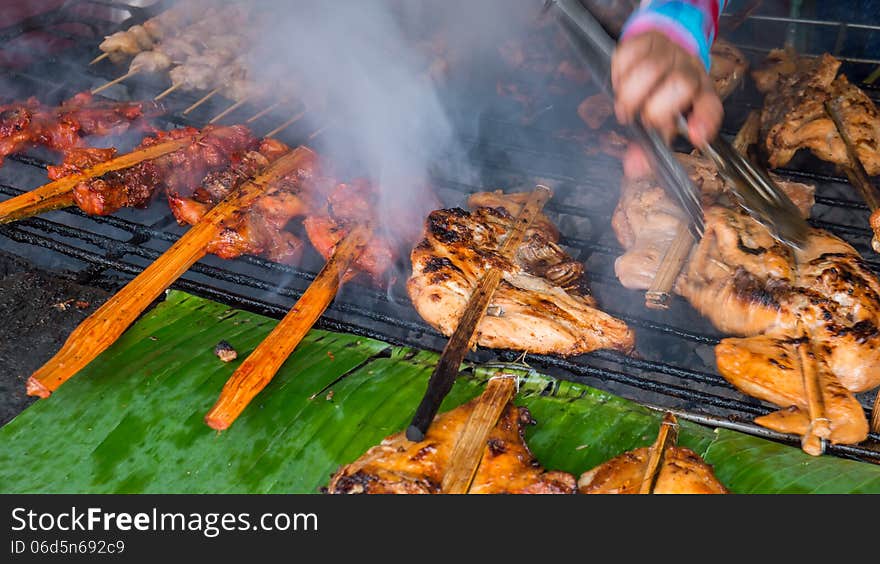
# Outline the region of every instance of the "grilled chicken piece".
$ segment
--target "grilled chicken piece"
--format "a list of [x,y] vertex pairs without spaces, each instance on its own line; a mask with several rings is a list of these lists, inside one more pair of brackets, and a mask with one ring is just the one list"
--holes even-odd
[[476,343],[484,347],[521,350],[541,354],[578,355],[602,348],[630,351],[635,338],[625,323],[597,309],[595,301],[589,294],[583,276],[583,266],[569,257],[558,245],[558,233],[546,216],[541,215],[527,232],[513,262],[506,261],[497,252],[527,194],[503,195],[500,191],[488,194],[483,193],[472,196],[470,212],[459,208],[436,210],[430,214],[425,224],[424,239],[411,251],[413,273],[407,284],[408,293],[419,314],[431,325],[447,336],[453,333],[472,292],[486,271],[491,267],[503,269],[503,278],[488,307],[488,312],[477,328]]
[[[612,216],[612,225],[618,240],[627,251],[615,260],[615,273],[624,286],[631,289],[647,290],[655,277],[659,264],[676,235],[678,223],[687,219],[677,204],[652,177],[637,179],[624,179],[619,202]],[[709,160],[692,155],[678,154],[678,158],[691,178],[701,191],[703,204],[707,208],[717,201],[730,199],[728,186]],[[784,181],[773,175],[779,186],[795,204],[804,216],[808,217],[814,201],[814,188],[806,184]]]
[[[657,494],[725,494],[729,493],[726,487],[717,480],[710,465],[706,464],[698,454],[688,448],[672,446],[667,448],[652,493]],[[581,494],[638,494],[650,455],[650,447],[643,447],[622,454],[582,474],[578,480],[578,489]]]
[[769,52],[767,56],[761,64],[750,73],[758,90],[762,93],[766,94],[778,87],[782,77],[789,76],[795,73],[807,59],[801,59],[793,49],[788,48],[784,49],[775,49]]
[[731,43],[721,38],[716,38],[710,50],[711,63],[710,74],[715,90],[722,100],[728,97],[741,83],[748,69],[748,61],[743,53]]
[[[723,339],[716,349],[716,361],[720,372],[729,382],[746,394],[785,407],[781,410],[755,419],[756,423],[780,432],[801,435],[807,434],[811,422],[808,407],[803,375],[797,350],[799,340],[783,336],[760,335],[752,337]],[[832,443],[855,444],[866,439],[868,432],[868,423],[862,407],[851,391],[844,387],[836,376],[832,373],[823,356],[819,355],[814,360],[822,393],[822,402],[831,427],[831,435],[829,439]]]
[[[478,400],[476,399],[455,409],[438,415],[429,428],[425,440],[411,443],[402,432],[386,438],[355,461],[339,469],[332,477],[326,491],[332,494],[435,494],[441,492],[441,484],[454,446]],[[509,403],[488,438],[484,454],[477,469],[469,493],[496,494],[576,494],[575,476],[562,472],[544,470],[535,460],[523,438],[525,426],[534,422],[528,410]]]
[[826,102],[832,104],[840,114],[844,125],[855,146],[857,154],[869,176],[880,174],[880,114],[874,104],[863,91],[849,83],[845,76],[837,76],[841,62],[827,53],[815,59],[800,58],[793,62],[788,61],[789,55],[779,55],[778,76],[775,80],[767,77],[776,76],[771,73],[763,77],[764,82],[772,86],[767,92],[761,118],[765,145],[771,166],[778,167],[786,165],[800,148],[809,148],[819,159],[846,166],[849,160],[845,144],[825,107]]

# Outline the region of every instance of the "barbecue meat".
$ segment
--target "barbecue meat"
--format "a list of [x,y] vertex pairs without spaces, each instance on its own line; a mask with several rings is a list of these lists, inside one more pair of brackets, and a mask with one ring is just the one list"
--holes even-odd
[[[726,380],[748,395],[785,407],[781,410],[755,419],[756,423],[780,432],[802,435],[807,434],[810,421],[807,399],[797,346],[804,346],[800,339],[767,335],[745,338],[730,338],[722,340],[716,348],[716,359],[719,369]],[[818,355],[814,358],[822,394],[822,402],[831,426],[831,435],[828,439],[833,443],[853,444],[861,442],[867,437],[868,424],[862,407],[851,391],[847,389],[831,371],[823,355]]]
[[710,52],[711,61],[710,74],[715,89],[721,99],[726,99],[740,84],[748,69],[748,61],[743,53],[731,43],[721,38],[716,38],[712,45]]
[[380,189],[363,177],[347,183],[338,183],[304,221],[305,232],[313,246],[325,259],[329,259],[338,244],[355,224],[362,223],[373,225],[372,235],[345,276],[349,279],[360,273],[364,274],[377,286],[392,284],[396,279],[398,270],[395,266],[401,248],[411,248],[419,236],[418,226],[431,208],[439,204],[431,190],[426,187],[409,190],[419,195],[418,199],[396,194],[394,199],[384,197]]
[[[218,238],[209,244],[207,251],[225,259],[231,259],[246,254],[263,256],[276,262],[295,264],[299,262],[304,246],[302,240],[287,230],[288,222],[307,213],[311,179],[316,171],[310,168],[297,171],[272,183],[258,199],[246,210],[241,210],[225,226]],[[236,157],[231,165],[208,173],[197,188],[190,190],[192,196],[187,196],[176,190],[167,191],[170,206],[179,223],[195,224],[215,205],[246,182],[259,174],[273,162],[290,150],[284,143],[271,139],[263,139],[255,150],[249,150]]]
[[[419,314],[431,325],[447,336],[452,334],[472,292],[486,271],[491,267],[503,269],[503,277],[476,332],[476,343],[485,347],[514,349],[543,354],[577,355],[604,348],[628,351],[633,347],[634,336],[625,323],[597,309],[595,301],[589,294],[583,276],[583,266],[569,257],[558,245],[558,232],[542,214],[526,233],[513,262],[508,262],[497,252],[524,200],[525,195],[504,195],[497,192],[489,195],[477,193],[469,202],[472,212],[457,208],[436,210],[429,215],[425,225],[424,239],[411,251],[413,273],[407,284],[408,293]],[[491,206],[480,206],[490,200],[496,203]]]
[[806,59],[801,59],[793,49],[788,48],[786,49],[775,49],[769,52],[767,56],[761,64],[751,72],[752,77],[758,90],[762,93],[766,94],[778,87],[782,77],[789,76],[797,72]]
[[[729,493],[725,486],[718,481],[711,466],[705,463],[700,456],[690,449],[674,446],[666,448],[652,494],[725,494]],[[638,494],[650,455],[650,448],[644,447],[624,453],[582,474],[578,480],[579,494]]]
[[[202,130],[202,136],[191,144],[159,158],[141,162],[129,168],[109,172],[101,176],[80,182],[73,189],[75,203],[87,213],[94,215],[107,215],[123,207],[146,207],[158,191],[163,189],[174,194],[187,193],[197,187],[209,172],[222,169],[246,151],[254,147],[257,141],[244,126],[208,126]],[[165,132],[160,132],[143,140],[138,148],[143,148],[169,140],[193,136],[200,133],[193,128],[181,128]]]
[[772,70],[762,77],[764,87],[771,86],[767,93],[761,117],[765,145],[771,166],[778,167],[786,165],[800,148],[808,148],[820,159],[846,166],[849,160],[844,142],[826,109],[826,104],[831,104],[839,113],[844,126],[855,147],[857,154],[869,176],[880,174],[880,114],[874,104],[863,91],[849,83],[845,76],[837,76],[841,62],[827,53],[814,59],[800,58],[791,63],[789,54],[777,54],[780,62],[774,66],[778,71],[778,77]]
[[79,173],[100,163],[105,162],[115,157],[117,152],[115,148],[91,148],[84,147],[80,148],[73,148],[65,152],[64,158],[61,165],[47,167],[49,180],[55,180],[73,174]]
[[[685,216],[676,203],[652,177],[637,179],[624,178],[619,202],[612,216],[612,225],[618,240],[626,250],[615,262],[615,273],[622,284],[629,289],[647,289],[653,280],[662,259],[676,235],[679,222],[685,220]],[[701,191],[704,207],[710,206],[717,201],[730,199],[729,188],[711,161],[694,155],[678,154],[678,158],[693,181]],[[807,218],[814,201],[814,188],[810,185],[782,180],[774,176],[779,186],[797,206],[803,215]]]
[[[402,432],[389,436],[352,463],[340,468],[332,477],[326,491],[333,494],[435,494],[441,492],[441,484],[454,446],[478,399],[439,415],[432,422],[423,441],[411,443]],[[508,404],[488,438],[484,454],[477,469],[469,493],[496,494],[576,494],[575,477],[563,472],[543,470],[533,457],[523,438],[525,426],[534,422],[526,408]]]
[[599,93],[588,97],[579,104],[577,110],[578,115],[585,124],[591,129],[598,130],[613,113],[613,105],[610,99],[604,93]]

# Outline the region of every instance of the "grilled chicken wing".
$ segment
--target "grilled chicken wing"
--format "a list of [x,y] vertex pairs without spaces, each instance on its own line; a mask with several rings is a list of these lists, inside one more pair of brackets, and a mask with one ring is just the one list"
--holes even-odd
[[[633,334],[623,322],[597,309],[583,279],[583,266],[569,257],[558,245],[558,231],[545,216],[540,216],[527,232],[513,262],[507,262],[497,251],[524,199],[524,195],[506,196],[498,193],[476,195],[471,201],[476,207],[470,212],[459,208],[436,210],[427,218],[424,239],[412,250],[413,273],[407,284],[408,293],[416,309],[426,321],[445,335],[453,333],[472,292],[486,271],[493,267],[503,269],[502,281],[492,298],[487,313],[477,328],[477,345],[493,348],[507,348],[541,354],[578,355],[602,348],[630,351],[634,341]],[[482,205],[490,202],[498,204],[491,207]]]
[[[437,416],[429,428],[425,440],[411,443],[402,432],[389,436],[352,463],[341,468],[331,478],[326,492],[336,494],[440,494],[442,480],[455,444],[478,400],[475,400]],[[533,457],[523,438],[525,426],[534,422],[526,408],[508,404],[488,438],[484,454],[477,469],[469,493],[496,494],[576,494],[575,477],[564,472],[543,470]]]
[[[725,494],[729,492],[715,477],[711,466],[705,463],[698,454],[687,448],[673,446],[664,450],[664,456],[652,494]],[[650,447],[644,447],[624,453],[582,474],[577,481],[580,494],[638,494],[650,455]]]

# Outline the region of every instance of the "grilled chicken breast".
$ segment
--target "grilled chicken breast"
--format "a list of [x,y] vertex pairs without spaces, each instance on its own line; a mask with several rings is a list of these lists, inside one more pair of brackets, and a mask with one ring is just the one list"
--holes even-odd
[[[697,453],[687,448],[674,446],[666,449],[652,494],[724,494],[729,493],[726,487],[717,480],[710,465],[706,464]],[[644,447],[624,453],[582,474],[578,480],[578,489],[581,494],[638,494],[650,455],[650,447]]]
[[827,54],[814,58],[798,57],[788,52],[782,51],[771,53],[772,60],[758,76],[759,88],[765,89],[766,95],[761,117],[762,131],[770,165],[777,168],[786,165],[800,148],[808,148],[820,159],[843,165],[850,163],[845,144],[825,106],[830,103],[840,115],[846,132],[852,141],[860,161],[869,175],[880,175],[880,113],[871,99],[860,89],[850,83],[844,75],[838,76],[841,61]]
[[[453,448],[478,400],[476,399],[455,409],[437,415],[422,442],[410,442],[402,432],[388,437],[355,461],[339,469],[332,477],[326,491],[333,494],[435,494],[441,492],[441,485]],[[484,454],[477,469],[469,493],[496,494],[576,494],[575,477],[564,472],[543,470],[533,457],[523,438],[525,426],[534,422],[527,409],[508,404],[488,438]]]
[[427,217],[423,239],[411,252],[413,272],[407,284],[408,293],[417,311],[426,321],[445,335],[453,333],[471,295],[484,273],[491,267],[503,270],[502,281],[492,298],[486,315],[477,327],[476,343],[484,347],[521,350],[541,354],[577,355],[603,348],[630,351],[635,338],[625,323],[597,309],[595,301],[589,294],[583,275],[583,265],[569,257],[558,244],[558,232],[546,216],[541,215],[526,233],[513,261],[507,261],[497,251],[527,195],[504,195],[497,193],[475,195],[470,201],[472,212],[458,208],[436,210]]
[[[745,338],[724,340],[716,349],[716,362],[720,373],[738,389],[784,409],[755,421],[780,431],[801,433],[810,423],[802,370],[792,368],[797,358],[794,344],[806,331],[813,356],[817,357],[817,371],[832,429],[831,442],[858,443],[868,435],[864,411],[852,394],[880,386],[880,284],[853,247],[826,231],[811,229],[806,247],[795,252],[777,242],[762,225],[732,205],[724,191],[717,191],[704,172],[702,181],[706,227],[704,236],[694,249],[673,288],[722,331]],[[616,263],[618,277],[629,287],[647,289],[677,228],[678,212],[673,202],[651,180],[627,181],[613,223],[620,242],[627,250]],[[782,183],[806,216],[814,193],[808,186]]]

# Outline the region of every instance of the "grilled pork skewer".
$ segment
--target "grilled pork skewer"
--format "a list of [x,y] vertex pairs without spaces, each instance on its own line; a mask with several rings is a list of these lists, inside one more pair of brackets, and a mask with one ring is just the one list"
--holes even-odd
[[0,203],[0,224],[8,223],[61,207],[67,207],[75,203],[74,187],[90,179],[99,177],[109,172],[129,168],[147,160],[154,159],[178,150],[193,142],[194,136],[188,136],[148,146],[95,165],[79,173],[71,174],[13,198]]
[[28,394],[45,398],[110,346],[146,308],[157,297],[193,264],[204,256],[212,242],[222,235],[229,221],[256,202],[273,181],[293,174],[304,180],[310,178],[315,164],[315,155],[309,148],[299,147],[275,161],[269,168],[257,177],[245,183],[215,206],[193,227],[155,261],[74,330],[58,353],[30,377],[27,384]]
[[335,297],[350,266],[370,236],[370,228],[362,225],[351,230],[336,247],[331,257],[293,307],[272,331],[246,359],[227,381],[217,401],[205,417],[207,425],[218,431],[227,429],[261,390],[268,384]]

